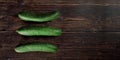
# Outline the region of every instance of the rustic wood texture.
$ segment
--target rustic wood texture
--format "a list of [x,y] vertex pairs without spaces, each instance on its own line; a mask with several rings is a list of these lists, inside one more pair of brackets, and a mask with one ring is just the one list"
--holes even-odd
[[[120,60],[120,14],[120,1],[118,0],[72,0],[43,0],[0,0],[0,60]],[[55,37],[27,37],[21,36],[15,32],[15,30],[25,25],[29,25],[46,26],[52,26],[57,28],[61,28],[63,32],[61,36]],[[56,20],[51,22],[44,23],[40,23],[26,22],[23,21],[17,17],[18,12],[23,10],[26,10],[36,12],[34,13],[39,13],[48,12],[54,10],[58,10],[61,12],[61,16]],[[51,54],[52,53],[35,52],[29,53],[19,54],[14,51],[14,49],[17,45],[22,44],[28,43],[30,42],[46,42],[54,44],[57,46],[58,46],[58,52]]]

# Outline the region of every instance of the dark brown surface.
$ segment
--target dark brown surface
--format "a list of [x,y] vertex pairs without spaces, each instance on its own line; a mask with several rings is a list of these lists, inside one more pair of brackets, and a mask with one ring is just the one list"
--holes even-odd
[[[0,0],[0,60],[120,60],[120,1],[118,0],[72,0],[26,0]],[[42,25],[57,27],[57,28],[61,28],[63,30],[63,34],[61,36],[57,37],[26,37],[18,35],[15,31],[17,29],[22,26],[26,26],[24,25],[33,25],[44,26]],[[25,22],[21,20],[17,17],[17,13],[22,10],[27,10],[35,12],[46,12],[54,10],[58,10],[61,12],[61,16],[56,20],[51,22],[43,23],[39,23]],[[58,52],[51,54],[52,53],[47,53],[35,52],[29,53],[19,54],[14,51],[15,46],[16,46],[19,44],[29,43],[30,42],[48,42],[56,45],[57,47],[58,45]]]

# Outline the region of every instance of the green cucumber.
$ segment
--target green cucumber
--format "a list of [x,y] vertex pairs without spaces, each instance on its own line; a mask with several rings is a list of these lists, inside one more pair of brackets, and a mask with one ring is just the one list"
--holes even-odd
[[17,46],[15,49],[16,52],[19,53],[33,52],[49,52],[53,53],[57,52],[57,47],[55,45],[47,43],[28,43],[30,44],[25,44]]
[[61,34],[61,30],[56,28],[44,26],[40,27],[41,26],[26,26],[22,27],[16,30],[17,33],[24,36],[60,36]]
[[23,12],[19,12],[18,17],[23,20],[26,21],[39,22],[45,22],[54,20],[58,18],[60,14],[59,11],[54,11],[42,14],[34,14],[36,13],[21,11]]

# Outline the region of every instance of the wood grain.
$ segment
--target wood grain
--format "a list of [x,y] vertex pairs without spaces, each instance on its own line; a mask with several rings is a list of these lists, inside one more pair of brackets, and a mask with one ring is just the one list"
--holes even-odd
[[16,2],[18,0],[0,0],[0,2]]
[[[120,36],[120,34],[118,33],[81,33],[77,34],[73,33],[65,33],[61,35],[63,36],[55,37],[46,37],[48,38],[42,37],[25,37],[21,36],[14,32],[9,32],[10,31],[6,32],[1,32],[0,35],[1,37],[0,38],[1,40],[0,41],[1,45],[0,52],[1,50],[0,57],[4,57],[4,58],[8,57],[10,59],[14,59],[12,60],[19,59],[17,60],[24,59],[22,60],[29,59],[35,59],[35,60],[39,59],[43,59],[47,60],[47,58],[51,58],[49,59],[52,60],[52,58],[57,59],[63,59],[63,60],[72,58],[73,59],[83,59],[85,60],[90,58],[91,59],[105,59],[103,58],[108,59],[114,59],[119,57],[119,51],[118,53],[120,46],[119,48],[120,40],[119,42]],[[46,42],[54,44],[59,48],[58,52],[54,53],[55,54],[47,53],[37,53],[39,52],[30,53],[18,54],[14,52],[14,47],[20,44],[30,43],[31,42]],[[25,58],[27,57],[32,57],[30,58]],[[93,57],[95,58],[92,58]]]
[[118,0],[73,0],[75,1],[71,0],[67,1],[69,0],[51,0],[53,1],[49,0],[43,0],[45,1],[41,0],[31,0],[27,1],[29,0],[24,0],[23,3],[26,4],[40,5],[45,5],[43,4],[48,5],[106,5],[104,6],[109,5],[119,5],[120,3],[120,1]]
[[[0,0],[0,59],[3,60],[120,60],[120,16],[120,1],[118,0],[72,0],[43,0]],[[62,29],[62,35],[57,37],[25,37],[20,35],[15,32],[15,30],[25,25],[29,25],[46,26],[50,26]],[[57,19],[51,22],[41,23],[26,22],[19,19],[17,15],[19,11],[23,11],[21,10],[33,11],[31,12],[39,13],[43,13],[55,10],[59,10],[61,12],[61,16]],[[30,43],[32,42],[47,42],[53,44],[55,44],[58,48],[58,52],[54,53],[50,54],[52,53],[35,52],[20,54],[16,53],[14,50],[15,47],[20,44]]]
[[[22,26],[27,25],[37,25],[42,26],[40,25],[44,25],[48,26],[47,25],[55,27],[62,28],[64,32],[93,32],[103,31],[104,32],[115,32],[115,31],[119,32],[120,26],[119,28],[120,24],[120,20],[118,19],[120,19],[119,15],[120,17],[119,9],[120,11],[120,6],[62,6],[64,7],[60,6],[46,5],[37,5],[25,6],[27,5],[23,6],[25,7],[19,6],[10,5],[10,6],[5,8],[5,6],[1,7],[2,8],[1,10],[2,12],[0,13],[1,15],[0,22],[1,26],[0,24],[0,30],[7,30],[5,31],[11,30],[15,30]],[[59,10],[61,12],[61,16],[57,19],[55,21],[44,23],[39,23],[25,22],[18,18],[17,16],[18,12],[24,10],[22,9],[27,10],[37,13],[46,12],[54,10]]]
[[22,5],[66,5],[64,6],[68,5],[66,6],[77,5],[95,5],[104,6],[108,6],[111,5],[109,6],[114,5],[120,5],[120,1],[118,0],[73,0],[75,1],[71,0],[67,1],[69,0],[51,0],[53,1],[49,0],[43,0],[45,1],[41,0],[0,0],[0,3],[2,4],[6,4],[10,5],[7,3],[18,3],[19,6],[19,4]]

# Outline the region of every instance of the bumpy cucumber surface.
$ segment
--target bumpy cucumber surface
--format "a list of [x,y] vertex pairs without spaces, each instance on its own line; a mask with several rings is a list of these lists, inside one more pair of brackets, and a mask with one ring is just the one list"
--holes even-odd
[[33,52],[48,52],[55,53],[57,51],[57,47],[55,45],[47,43],[28,43],[30,44],[25,44],[17,46],[15,49],[16,52],[19,53]]
[[22,27],[15,31],[19,34],[25,36],[60,36],[61,34],[61,30],[56,28],[44,26],[40,27],[41,26],[26,26]]
[[38,22],[45,22],[54,20],[58,18],[60,14],[59,11],[54,11],[42,14],[34,14],[36,13],[22,11],[22,13],[21,11],[18,15],[19,18],[25,21],[29,21]]

